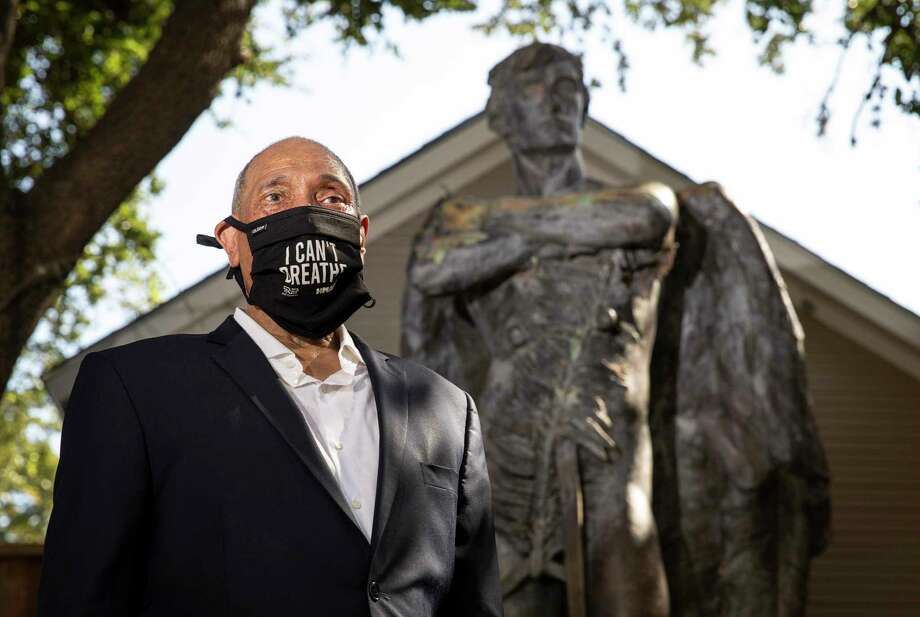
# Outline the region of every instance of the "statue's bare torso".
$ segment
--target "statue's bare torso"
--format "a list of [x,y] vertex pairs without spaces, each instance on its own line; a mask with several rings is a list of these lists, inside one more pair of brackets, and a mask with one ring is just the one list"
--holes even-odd
[[[519,197],[496,200],[450,200],[438,205],[428,241],[420,243],[412,271],[413,283],[434,291],[439,287],[462,294],[465,315],[475,328],[482,346],[483,378],[477,392],[493,486],[493,502],[509,616],[519,602],[522,614],[533,615],[536,601],[544,606],[538,614],[557,615],[565,608],[548,602],[545,587],[567,579],[565,554],[582,550],[582,584],[621,596],[595,599],[587,614],[607,615],[618,607],[646,607],[632,614],[659,614],[647,609],[649,594],[659,595],[666,605],[666,588],[651,510],[651,446],[648,428],[648,365],[655,334],[659,285],[671,264],[676,216],[673,194],[660,184],[633,189],[609,190],[555,197]],[[581,502],[580,528],[576,513],[566,513]],[[573,534],[584,538],[581,547],[572,547]],[[574,527],[566,527],[566,517],[575,515]]]

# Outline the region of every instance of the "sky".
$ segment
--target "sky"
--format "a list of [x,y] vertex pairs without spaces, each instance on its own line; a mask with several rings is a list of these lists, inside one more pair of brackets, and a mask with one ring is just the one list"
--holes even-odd
[[[717,56],[706,58],[702,67],[691,62],[691,48],[680,31],[646,30],[625,20],[614,20],[630,63],[625,93],[617,85],[616,58],[598,36],[588,36],[581,45],[573,39],[543,38],[583,54],[586,76],[602,83],[591,92],[590,115],[697,182],[718,180],[740,208],[908,309],[920,314],[920,287],[916,283],[920,249],[920,121],[889,107],[883,109],[881,129],[870,128],[867,108],[857,128],[858,146],[848,145],[854,113],[870,81],[876,54],[860,41],[846,53],[830,104],[832,113],[827,136],[817,137],[815,117],[842,53],[834,41],[839,34],[840,1],[816,0],[813,23],[820,44],[799,43],[785,50],[786,71],[779,76],[756,62],[757,49],[744,19],[742,2],[732,0],[718,9],[708,28]],[[229,214],[233,183],[239,170],[253,154],[275,140],[298,133],[332,147],[360,183],[483,108],[489,93],[486,80],[489,69],[525,42],[502,35],[485,36],[470,28],[487,14],[450,14],[408,24],[397,14],[388,16],[387,37],[400,47],[399,58],[381,47],[343,51],[329,25],[319,24],[303,32],[286,50],[296,55],[290,87],[258,86],[243,100],[222,96],[213,107],[218,116],[232,120],[231,128],[219,129],[212,115],[204,114],[156,170],[167,187],[150,205],[152,224],[163,233],[157,252],[168,298],[225,264],[223,252],[195,245],[195,233],[211,233],[217,221]],[[277,3],[259,9],[260,37],[265,42],[281,41]],[[108,311],[86,335],[86,344],[122,325],[126,316]]]

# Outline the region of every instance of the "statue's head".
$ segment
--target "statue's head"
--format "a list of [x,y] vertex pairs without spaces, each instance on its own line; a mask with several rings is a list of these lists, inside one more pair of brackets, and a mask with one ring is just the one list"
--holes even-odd
[[582,127],[587,116],[589,93],[583,82],[582,62],[579,57],[556,45],[535,42],[514,52],[494,67],[489,73],[488,82],[492,89],[486,108],[490,128],[503,137],[513,151],[532,151],[561,148],[574,148],[580,143]]

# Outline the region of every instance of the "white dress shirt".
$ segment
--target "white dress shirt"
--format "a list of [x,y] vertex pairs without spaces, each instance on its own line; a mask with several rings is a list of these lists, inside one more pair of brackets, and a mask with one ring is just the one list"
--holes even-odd
[[376,403],[366,365],[344,325],[336,329],[340,343],[338,357],[341,368],[321,381],[305,373],[300,362],[293,352],[263,328],[238,306],[233,317],[263,352],[285,388],[303,415],[318,449],[337,482],[361,530],[370,542],[375,504],[379,453],[379,432]]

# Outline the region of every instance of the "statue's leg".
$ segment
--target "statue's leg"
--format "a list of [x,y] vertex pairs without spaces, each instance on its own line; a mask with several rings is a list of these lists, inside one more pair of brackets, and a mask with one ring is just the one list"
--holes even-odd
[[567,617],[565,611],[565,588],[562,580],[548,575],[533,577],[531,575],[529,558],[518,553],[504,537],[501,533],[496,533],[496,539],[500,566],[504,613],[505,617]]
[[565,591],[565,584],[557,578],[544,575],[537,578],[529,578],[503,599],[503,605],[504,617],[567,617]]
[[669,602],[666,576],[661,557],[656,527],[651,510],[650,482],[638,482],[634,471],[637,464],[650,466],[652,461],[636,460],[651,456],[650,444],[640,441],[649,439],[648,430],[635,432],[631,443],[625,444],[621,456],[613,461],[599,459],[583,449],[579,449],[579,460],[584,488],[588,616],[593,617],[666,617],[669,613]]
[[561,440],[556,447],[556,470],[559,487],[562,533],[564,541],[564,571],[565,575],[567,612],[568,617],[587,617],[584,536],[584,498],[577,457],[577,446],[572,440]]

